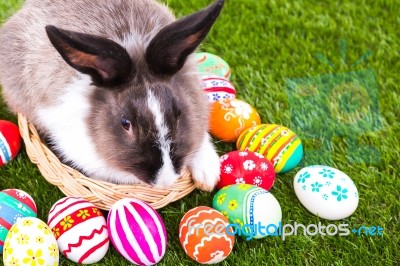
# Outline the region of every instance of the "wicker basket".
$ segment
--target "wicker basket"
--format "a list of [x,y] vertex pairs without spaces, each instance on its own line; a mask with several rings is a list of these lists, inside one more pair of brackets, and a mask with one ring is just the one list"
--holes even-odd
[[117,185],[112,183],[94,180],[87,177],[78,171],[66,165],[62,164],[58,158],[53,153],[41,140],[37,131],[33,125],[29,123],[24,115],[18,113],[18,121],[21,135],[25,143],[27,153],[31,161],[37,165],[41,173],[48,182],[56,186],[67,196],[79,196],[84,198],[91,202],[103,210],[109,210],[113,203],[120,199],[128,197],[132,197],[146,202],[156,209],[161,208],[187,195],[195,189],[195,185],[190,175],[189,171],[185,171],[177,182],[167,189],[160,189],[145,185]]

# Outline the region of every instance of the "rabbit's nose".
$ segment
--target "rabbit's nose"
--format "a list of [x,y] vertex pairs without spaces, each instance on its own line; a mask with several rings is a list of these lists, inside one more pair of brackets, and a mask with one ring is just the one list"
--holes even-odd
[[172,185],[178,179],[180,175],[178,175],[180,174],[175,172],[174,167],[170,158],[166,156],[164,156],[163,160],[163,164],[159,171],[157,172],[155,177],[154,186],[159,187],[168,187]]
[[179,176],[180,175],[176,175],[173,177],[167,177],[160,179],[160,182],[157,182],[155,186],[155,187],[166,188],[170,187],[175,183]]

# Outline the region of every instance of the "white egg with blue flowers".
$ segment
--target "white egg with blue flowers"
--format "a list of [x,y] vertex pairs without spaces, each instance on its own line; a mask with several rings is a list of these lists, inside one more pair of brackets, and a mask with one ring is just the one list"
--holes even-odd
[[340,220],[348,217],[354,213],[358,206],[359,196],[357,188],[352,180],[348,175],[341,171],[332,167],[320,165],[316,165],[303,168],[294,176],[294,190],[299,200],[305,208],[315,215],[328,220]]

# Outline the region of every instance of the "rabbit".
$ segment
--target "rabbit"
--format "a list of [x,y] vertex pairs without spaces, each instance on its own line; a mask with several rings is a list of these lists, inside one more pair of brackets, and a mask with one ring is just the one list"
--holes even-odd
[[146,184],[159,188],[169,187],[178,179],[184,169],[189,169],[198,188],[210,192],[219,180],[220,166],[219,157],[208,131],[209,104],[200,87],[200,79],[193,54],[206,36],[223,8],[224,0],[218,0],[201,10],[176,20],[169,7],[154,0],[99,0],[95,1],[77,0],[27,0],[19,11],[8,19],[0,29],[0,81],[5,102],[13,113],[23,113],[35,126],[57,156],[65,163],[94,179],[119,184]]

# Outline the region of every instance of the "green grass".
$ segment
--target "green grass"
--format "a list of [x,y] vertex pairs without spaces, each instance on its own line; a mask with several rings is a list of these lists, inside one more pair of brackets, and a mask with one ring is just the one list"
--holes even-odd
[[[276,123],[291,127],[295,125],[291,112],[295,103],[290,101],[287,92],[287,80],[295,78],[312,78],[323,74],[346,73],[371,69],[375,71],[377,84],[380,124],[369,126],[362,134],[356,137],[360,147],[371,146],[379,151],[379,156],[375,156],[368,162],[349,161],[349,157],[355,150],[348,137],[338,136],[321,140],[305,139],[305,158],[299,167],[284,175],[280,175],[271,191],[282,205],[283,223],[326,224],[332,223],[315,217],[304,208],[295,196],[292,183],[296,170],[307,165],[325,162],[325,157],[314,155],[310,151],[325,143],[331,146],[332,166],[346,172],[356,183],[360,196],[359,209],[350,217],[334,224],[347,223],[352,227],[378,225],[384,228],[384,236],[308,237],[302,236],[292,236],[283,241],[278,236],[248,242],[237,238],[232,254],[220,265],[400,265],[399,195],[400,187],[398,162],[400,155],[399,133],[400,97],[400,59],[400,6],[394,1],[320,1],[228,0],[221,16],[202,46],[202,50],[220,55],[231,65],[233,73],[232,80],[238,92],[238,97],[252,104],[259,112],[264,123]],[[28,192],[34,197],[39,209],[38,217],[46,221],[49,208],[63,195],[57,188],[47,183],[23,150],[16,159],[0,169],[0,189],[19,188]],[[213,194],[196,191],[183,199],[169,205],[159,211],[165,221],[169,239],[167,252],[160,265],[194,265],[181,248],[177,232],[180,219],[187,210],[200,205],[211,205]],[[210,0],[166,0],[179,17],[207,5]],[[316,131],[324,131],[331,126],[312,111],[314,107],[302,101],[303,113],[297,114],[315,122]],[[0,0],[0,22],[16,10],[22,2],[15,0]],[[128,265],[127,261],[111,249],[99,265]],[[342,38],[347,40],[346,64],[341,64],[339,42]],[[15,116],[9,113],[1,100],[0,105],[0,118],[16,121]],[[316,57],[318,53],[324,54],[337,68],[331,67],[318,61]],[[357,66],[350,66],[369,49],[373,55]],[[217,142],[220,154],[232,150],[235,146]],[[75,265],[65,259],[61,259],[61,265]],[[326,100],[326,105],[330,104],[332,100]],[[359,154],[365,157],[367,151]]]

